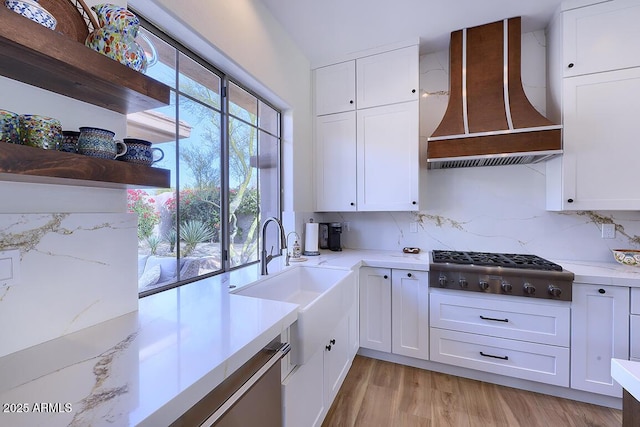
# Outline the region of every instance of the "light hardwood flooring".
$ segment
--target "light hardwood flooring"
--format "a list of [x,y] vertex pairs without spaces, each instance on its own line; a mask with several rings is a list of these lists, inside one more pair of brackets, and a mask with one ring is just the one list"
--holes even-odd
[[622,425],[622,412],[618,410],[482,382],[400,365],[356,355],[352,366],[324,422],[322,427],[341,427],[356,426],[369,427],[412,426],[429,427],[441,426],[464,427],[486,427],[495,426],[518,427],[613,427]]

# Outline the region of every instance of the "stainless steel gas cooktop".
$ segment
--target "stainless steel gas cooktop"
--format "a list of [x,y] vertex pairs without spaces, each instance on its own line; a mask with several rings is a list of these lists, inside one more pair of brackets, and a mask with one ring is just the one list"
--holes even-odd
[[431,288],[456,289],[460,290],[535,298],[541,298],[570,301],[574,274],[562,268],[562,266],[535,255],[525,254],[515,254],[434,250],[431,254],[429,280]]

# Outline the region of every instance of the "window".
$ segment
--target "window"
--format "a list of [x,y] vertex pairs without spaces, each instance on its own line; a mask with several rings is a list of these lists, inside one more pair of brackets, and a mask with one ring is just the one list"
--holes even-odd
[[[128,115],[127,136],[152,141],[153,146],[162,150],[164,157],[153,165],[171,170],[171,189],[128,189],[129,210],[138,214],[138,256],[139,292],[143,296],[203,277],[256,262],[259,258],[261,222],[269,216],[280,217],[280,113],[263,99],[152,27],[145,23],[140,31],[145,37],[139,39],[147,52],[153,52],[146,74],[171,87],[170,106]],[[271,242],[277,247],[277,232],[266,237]]]

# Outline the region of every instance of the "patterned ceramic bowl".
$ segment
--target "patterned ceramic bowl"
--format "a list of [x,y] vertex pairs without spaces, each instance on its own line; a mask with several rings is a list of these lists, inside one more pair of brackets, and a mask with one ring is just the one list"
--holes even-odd
[[25,114],[20,116],[20,138],[23,145],[46,149],[57,149],[62,139],[62,127],[60,121],[54,118],[37,115]]
[[5,110],[0,110],[0,142],[20,144],[19,132],[20,124],[20,118],[18,114]]
[[624,265],[635,266],[640,266],[640,250],[622,249],[618,249],[616,250],[612,250],[615,260],[619,263]]
[[80,133],[79,131],[63,131],[63,135],[62,140],[58,147],[58,151],[77,153],[78,140]]
[[152,147],[152,143],[144,140],[131,138],[124,138],[123,140],[127,147],[127,152],[119,159],[128,162],[148,166],[161,160],[164,158],[164,153],[162,149],[156,147]]
[[31,0],[5,0],[6,7],[15,12],[54,31],[57,24],[55,17],[35,1]]

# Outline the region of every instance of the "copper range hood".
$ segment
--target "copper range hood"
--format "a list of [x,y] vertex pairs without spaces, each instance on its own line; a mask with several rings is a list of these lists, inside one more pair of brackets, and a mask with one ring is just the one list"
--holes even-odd
[[517,17],[476,27],[451,32],[450,53],[450,97],[445,115],[438,127],[428,139],[427,160],[429,169],[504,165],[536,163],[562,154],[561,125],[554,124],[539,113],[529,102],[522,87],[521,76],[521,18]]

